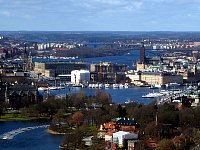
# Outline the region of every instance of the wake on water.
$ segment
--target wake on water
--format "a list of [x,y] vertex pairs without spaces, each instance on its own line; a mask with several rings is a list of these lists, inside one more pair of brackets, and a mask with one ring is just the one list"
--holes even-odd
[[9,132],[3,133],[5,134],[0,135],[0,139],[3,140],[11,140],[12,139],[17,135],[24,132],[32,130],[39,128],[46,128],[50,126],[48,125],[43,125],[39,126],[35,126],[31,127],[20,128],[13,130]]

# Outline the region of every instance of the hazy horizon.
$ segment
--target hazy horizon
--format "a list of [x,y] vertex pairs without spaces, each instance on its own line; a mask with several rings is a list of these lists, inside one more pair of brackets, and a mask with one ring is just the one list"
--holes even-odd
[[200,21],[200,1],[196,0],[121,0],[61,0],[57,1],[51,0],[9,0],[11,1],[0,0],[0,31],[80,31],[128,31],[143,32],[164,31],[187,32],[191,32],[200,31],[199,27]]

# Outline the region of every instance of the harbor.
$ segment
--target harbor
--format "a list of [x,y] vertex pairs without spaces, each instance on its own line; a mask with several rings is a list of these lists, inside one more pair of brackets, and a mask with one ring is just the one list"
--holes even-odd
[[[127,100],[131,101],[147,105],[147,104],[151,103],[155,101],[155,99],[148,98],[146,99],[142,98],[142,95],[146,95],[148,93],[152,92],[152,89],[151,89],[147,87],[143,87],[131,86],[128,88],[122,87],[124,88],[117,87],[119,88],[114,88],[110,86],[108,87],[104,86],[104,88],[99,88],[81,87],[65,86],[65,88],[64,89],[56,90],[39,90],[39,92],[42,96],[43,94],[43,99],[46,99],[48,95],[53,95],[57,97],[60,97],[65,98],[67,94],[68,95],[82,92],[89,96],[92,95],[94,95],[99,92],[104,92],[109,93],[112,98],[112,102],[115,103],[120,104],[124,104]],[[158,91],[158,89],[153,90],[156,91]]]

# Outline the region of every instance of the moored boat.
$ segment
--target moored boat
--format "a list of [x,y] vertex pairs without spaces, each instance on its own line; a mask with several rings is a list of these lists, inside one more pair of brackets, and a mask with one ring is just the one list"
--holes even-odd
[[113,84],[113,88],[119,88],[119,85],[117,84]]
[[152,92],[154,93],[149,93],[145,95],[142,96],[142,98],[154,98],[159,97],[164,95],[162,93],[154,92],[156,93]]
[[38,91],[47,91],[48,89],[48,87],[38,87]]
[[110,88],[110,84],[106,83],[108,84],[105,84],[105,88]]

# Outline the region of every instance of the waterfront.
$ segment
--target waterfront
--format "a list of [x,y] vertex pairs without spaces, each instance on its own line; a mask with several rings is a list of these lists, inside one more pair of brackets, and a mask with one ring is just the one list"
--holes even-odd
[[[61,142],[62,142],[63,136],[59,135],[51,135],[47,133],[46,129],[42,128],[37,128],[39,129],[36,129],[24,132],[17,135],[12,139],[10,140],[0,140],[0,146],[1,144],[0,150],[13,150],[17,149],[22,150],[36,150],[34,149],[41,150],[46,149],[50,150],[54,150],[59,149],[58,147]],[[135,87],[134,88],[122,89],[100,89],[103,91],[108,92],[112,96],[113,102],[118,103],[124,103],[125,101],[132,100],[139,103],[150,104],[148,103],[153,102],[153,99],[143,99],[141,96],[150,92],[152,92],[152,89],[147,88],[143,88]],[[28,127],[32,127],[47,124],[49,123],[44,122],[30,122],[28,121],[22,122],[18,121],[20,122],[0,122],[0,135],[1,135],[15,129]],[[73,93],[85,92],[89,95],[95,94],[99,89],[92,89],[86,88],[74,87],[70,89],[70,92],[68,88],[64,89],[66,90],[62,90],[59,92],[63,93],[67,92],[72,94]],[[51,91],[51,94],[57,94],[58,91]]]
[[[46,149],[50,150],[54,150],[59,149],[58,145],[62,142],[63,136],[57,135],[51,135],[47,133],[46,129],[42,128],[37,128],[39,129],[36,129],[24,132],[17,135],[12,139],[10,140],[0,140],[0,150],[13,150],[17,149],[22,150],[36,150],[34,149],[41,150]],[[134,101],[139,103],[148,104],[154,101],[153,99],[143,99],[142,96],[148,93],[153,91],[154,90],[148,88],[142,87],[143,88],[138,87],[134,87],[125,89],[126,88],[120,89],[94,89],[75,87],[67,87],[63,90],[60,90],[50,91],[50,94],[57,95],[58,93],[63,94],[70,94],[82,92],[86,93],[88,95],[93,95],[97,92],[99,91],[103,91],[107,92],[111,95],[112,99],[113,102],[119,104],[123,103],[129,100]],[[108,61],[115,63],[118,63],[127,64],[131,70],[133,61],[138,59],[139,55],[139,51],[133,51],[129,54],[127,54],[120,56],[99,57],[95,58],[86,58],[82,61],[85,61],[91,63],[93,62]],[[42,125],[47,123],[35,122],[0,122],[0,135],[6,133],[15,129],[28,127]]]
[[[153,102],[156,99],[146,99],[142,98],[142,95],[146,95],[148,93],[155,91],[155,92],[159,90],[157,89],[153,89],[155,90],[150,89],[147,87],[140,87],[124,88],[120,89],[122,88],[112,89],[114,88],[104,89],[89,88],[73,87],[66,87],[65,89],[59,90],[50,90],[49,93],[51,95],[58,95],[63,96],[66,94],[71,94],[78,93],[82,92],[89,96],[90,95],[94,95],[98,92],[100,92],[102,91],[110,94],[112,98],[112,102],[116,103],[117,104],[122,104],[129,100],[139,103],[145,104],[146,105]],[[47,95],[47,93],[43,91],[40,91],[40,93],[46,97]]]

